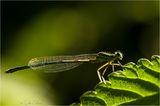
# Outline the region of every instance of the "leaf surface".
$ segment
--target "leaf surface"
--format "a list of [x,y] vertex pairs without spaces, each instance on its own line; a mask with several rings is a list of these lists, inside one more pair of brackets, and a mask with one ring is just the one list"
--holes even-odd
[[100,105],[106,106],[115,105],[157,105],[159,104],[159,100],[160,80],[160,56],[156,55],[153,55],[150,61],[144,58],[138,60],[137,65],[136,64],[132,62],[128,63],[123,67],[123,71],[119,70],[112,73],[108,75],[109,81],[106,81],[106,84],[102,83],[97,84],[94,89],[94,91],[88,91],[81,96],[80,99],[80,103],[74,103],[71,105],[77,105],[84,106],[89,105],[87,106]]

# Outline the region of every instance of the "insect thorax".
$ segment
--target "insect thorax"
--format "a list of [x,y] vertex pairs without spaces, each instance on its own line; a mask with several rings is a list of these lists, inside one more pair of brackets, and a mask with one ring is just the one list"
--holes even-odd
[[112,61],[121,60],[123,58],[123,54],[120,52],[111,53],[103,52],[99,52],[97,57],[97,61],[100,62],[108,62]]

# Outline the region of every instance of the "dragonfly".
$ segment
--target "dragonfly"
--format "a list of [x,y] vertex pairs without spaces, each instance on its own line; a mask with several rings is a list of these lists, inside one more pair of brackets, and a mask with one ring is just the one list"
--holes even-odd
[[[104,64],[97,69],[97,74],[100,81],[105,83],[106,80],[105,80],[104,76],[109,66],[112,66],[112,71],[114,71],[114,66],[122,66],[120,62],[123,58],[123,54],[119,51],[117,51],[113,53],[103,52],[102,52],[87,54],[74,55],[68,56],[55,56],[39,57],[31,59],[28,63],[28,65],[22,66],[20,66],[6,70],[5,73],[11,73],[22,70],[30,68],[34,70],[44,70],[44,72],[49,72],[53,73],[56,72],[60,72],[72,69],[79,66],[80,65],[84,63],[102,63]],[[101,71],[102,69],[102,73]]]

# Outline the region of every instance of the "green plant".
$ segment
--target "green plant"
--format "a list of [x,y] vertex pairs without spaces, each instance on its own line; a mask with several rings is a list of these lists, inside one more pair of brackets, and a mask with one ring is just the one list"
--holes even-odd
[[160,76],[160,56],[156,55],[153,55],[150,61],[144,58],[138,60],[137,65],[135,63],[131,62],[125,65],[126,67],[123,68],[123,71],[119,70],[108,75],[109,81],[106,82],[106,84],[102,83],[97,84],[94,89],[94,91],[88,91],[81,96],[80,99],[80,103],[74,103],[70,105],[79,105],[83,106],[90,105],[88,106],[99,105],[105,105],[103,106],[110,105],[157,105],[159,104]]

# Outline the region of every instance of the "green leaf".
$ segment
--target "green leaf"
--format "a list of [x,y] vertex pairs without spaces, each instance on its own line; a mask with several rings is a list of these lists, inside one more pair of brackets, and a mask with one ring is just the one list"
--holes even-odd
[[160,80],[160,56],[156,55],[153,55],[150,61],[144,58],[138,60],[137,65],[136,64],[132,62],[128,63],[123,67],[123,71],[119,70],[112,73],[108,75],[109,81],[106,81],[106,84],[102,83],[97,84],[94,89],[94,91],[88,91],[81,96],[80,99],[80,103],[74,103],[70,105],[74,105],[85,106],[87,105],[89,106],[98,105],[108,106],[109,105],[157,105],[159,104],[159,100]]

